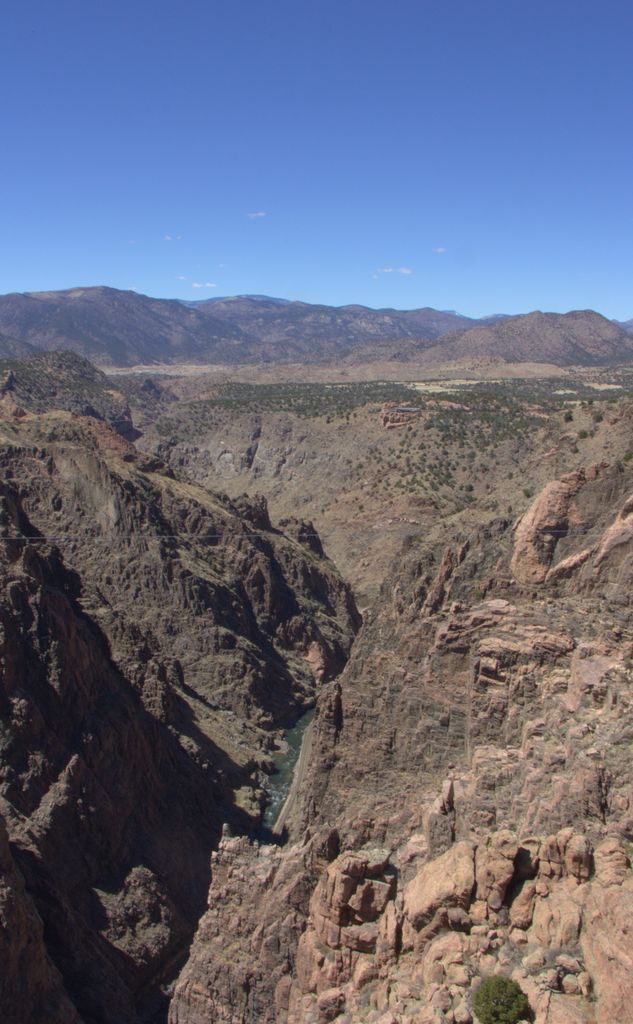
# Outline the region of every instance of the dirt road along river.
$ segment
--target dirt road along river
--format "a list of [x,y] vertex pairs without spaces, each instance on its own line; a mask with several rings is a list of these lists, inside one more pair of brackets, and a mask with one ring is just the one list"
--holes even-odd
[[274,835],[282,835],[285,826],[291,815],[295,805],[298,793],[302,784],[311,753],[314,729],[314,722],[312,717],[304,730],[298,759],[294,771],[292,780],[288,794],[272,829]]
[[[304,713],[291,729],[284,734],[283,748],[274,755],[275,770],[268,780],[267,791],[268,799],[262,822],[262,828],[279,836],[283,830],[283,824],[288,818],[295,801],[297,793],[309,756],[314,708]],[[281,818],[282,824],[278,825]]]

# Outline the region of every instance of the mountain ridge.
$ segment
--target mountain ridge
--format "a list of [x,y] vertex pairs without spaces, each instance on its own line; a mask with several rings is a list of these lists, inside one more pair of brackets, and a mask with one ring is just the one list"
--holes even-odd
[[375,310],[358,306],[334,307],[260,297],[234,297],[190,302],[173,299],[157,299],[134,292],[101,286],[60,291],[16,293],[0,296],[0,356],[17,356],[36,350],[69,349],[102,365],[129,366],[144,363],[243,363],[265,361],[310,361],[346,354],[357,345],[375,339],[427,336],[431,341],[449,329],[470,325],[478,321],[426,309],[409,311]]
[[[500,314],[478,319],[427,307],[405,310],[349,304],[337,307],[258,295],[222,297],[193,301],[157,298],[103,286],[11,294],[0,296],[0,357],[17,357],[35,352],[68,349],[102,366],[127,366],[183,363],[243,365],[255,363],[327,363],[347,358],[369,360],[380,354],[397,361],[453,361],[470,356],[496,356],[523,361],[562,361],[562,365],[628,361],[633,357],[633,344],[628,326],[611,321],[590,310],[563,314],[534,312],[511,317]],[[533,328],[538,317],[548,344],[515,344],[525,324]],[[592,334],[599,348],[597,353],[582,344]],[[580,338],[569,338],[571,321]]]

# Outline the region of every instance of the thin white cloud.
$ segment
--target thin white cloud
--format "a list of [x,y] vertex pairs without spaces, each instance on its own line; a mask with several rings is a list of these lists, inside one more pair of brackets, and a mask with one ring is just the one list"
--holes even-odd
[[433,250],[437,254],[443,254],[447,252],[447,249],[444,247],[438,247]]
[[163,238],[163,240],[169,242],[175,240],[181,240],[182,236],[181,235],[177,235],[165,234]]
[[137,244],[136,240],[128,240],[127,244],[130,245],[135,245]]
[[405,275],[409,275],[413,273],[412,269],[408,267],[384,267],[378,269],[377,274],[387,274],[396,273]]
[[199,289],[209,289],[216,288],[218,284],[211,282],[197,282],[195,281],[191,283],[192,288]]
[[248,218],[253,219],[257,219],[267,217],[268,215],[267,211],[257,211],[255,212],[251,212],[247,214]]
[[183,275],[178,275],[176,280],[185,281],[186,279],[187,278]]

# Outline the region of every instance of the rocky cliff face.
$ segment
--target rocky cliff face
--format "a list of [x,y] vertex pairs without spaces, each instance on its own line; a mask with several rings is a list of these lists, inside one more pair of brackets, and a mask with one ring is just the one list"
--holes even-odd
[[586,837],[569,828],[552,836],[518,841],[511,831],[492,832],[483,842],[459,841],[437,858],[424,860],[421,836],[392,852],[364,848],[338,856],[329,866],[311,897],[308,926],[299,940],[294,979],[277,989],[279,1010],[288,1021],[329,1021],[340,1017],[431,1024],[439,1020],[467,1024],[472,1021],[471,996],[481,977],[496,974],[511,976],[526,991],[537,1022],[579,1024],[627,1019],[630,949],[626,922],[633,900],[631,864],[622,842],[612,836],[592,848]]
[[[427,1021],[472,1022],[472,991],[482,977],[496,972],[513,976],[527,993],[539,1024],[604,1024],[627,1017],[633,949],[626,923],[633,891],[630,857],[633,817],[630,771],[633,629],[629,598],[633,533],[629,526],[633,478],[625,464],[587,467],[548,485],[518,522],[498,519],[466,536],[449,536],[443,552],[410,545],[382,594],[381,604],[366,621],[344,674],[323,689],[318,702],[312,761],[290,833],[295,842],[287,853],[223,844],[218,855],[218,875],[229,880],[222,908],[205,914],[170,1008],[173,1024],[197,1024],[206,1018],[316,1024],[361,1020],[398,1024]],[[264,863],[266,880],[254,931],[236,917],[231,991],[221,985],[220,939],[246,883],[256,887]],[[239,956],[251,963],[269,957],[265,977],[249,974],[248,1000],[232,1002],[239,977],[246,977]],[[288,915],[285,888],[292,863],[302,883],[294,917]]]
[[[607,458],[610,431],[605,432],[602,461],[573,468],[571,449],[519,519],[496,517],[465,529],[465,515],[408,542],[349,652],[359,621],[351,593],[327,560],[311,525],[289,518],[274,528],[263,499],[227,499],[176,475],[105,421],[60,410],[38,413],[19,404],[9,389],[0,403],[0,567],[3,575],[0,764],[0,943],[7,966],[0,985],[3,1018],[15,1023],[66,1022],[195,1024],[472,1023],[472,993],[483,976],[499,974],[515,977],[530,999],[536,1024],[607,1024],[626,1019],[632,996],[633,794],[631,783],[633,625],[629,597],[633,548],[633,473],[629,459]],[[287,843],[273,846],[259,830],[266,774],[282,730],[316,699],[317,711],[294,797],[285,814]],[[624,408],[612,424],[625,437],[631,413]],[[550,459],[533,470],[540,482]]]
[[0,823],[0,956],[2,964],[2,978],[0,984],[0,997],[4,1019],[10,1022],[47,1020],[54,1024],[78,1024],[79,1020],[76,1010],[67,997],[60,974],[52,964],[44,944],[42,922],[30,897],[26,892],[24,878],[17,867],[10,849],[4,819]]
[[[633,637],[626,580],[630,571],[629,496],[633,482],[622,466],[589,468],[545,488],[518,523],[499,519],[436,556],[409,551],[404,567],[383,591],[383,608],[366,625],[344,678],[323,694],[316,749],[322,752],[309,788],[307,820],[334,818],[343,793],[358,789],[354,805],[362,814],[381,815],[388,832],[394,794],[436,787],[442,772],[477,774],[469,794],[466,829],[500,824],[550,830],[615,813],[627,784],[622,762],[628,728],[626,716],[614,710],[628,708],[630,654]],[[565,494],[565,511],[558,508],[560,494]],[[553,513],[551,494],[557,495]]]
[[312,531],[290,521],[285,535],[270,525],[265,504],[251,501],[235,505],[207,491],[178,482],[105,423],[60,412],[37,416],[9,405],[4,410],[0,459],[0,569],[3,578],[0,704],[0,809],[9,836],[0,835],[3,872],[1,941],[11,946],[0,990],[3,1019],[18,1024],[39,1024],[43,1021],[136,1022],[164,1013],[165,986],[182,960],[204,904],[210,877],[210,857],[225,821],[246,834],[258,826],[270,751],[280,728],[314,698],[317,682],[311,669],[317,648],[323,682],[343,666],[358,619],[350,592],[321,553]]
[[8,542],[3,546],[13,552],[3,570],[7,601],[2,610],[4,668],[2,682],[2,807],[15,860],[43,923],[47,952],[63,979],[66,991],[82,1019],[136,1021],[135,1001],[179,952],[200,904],[206,871],[205,847],[213,834],[217,803],[173,735],[146,712],[133,688],[112,662],[105,638],[77,605],[78,579],[64,568],[55,548],[43,554],[29,546]]

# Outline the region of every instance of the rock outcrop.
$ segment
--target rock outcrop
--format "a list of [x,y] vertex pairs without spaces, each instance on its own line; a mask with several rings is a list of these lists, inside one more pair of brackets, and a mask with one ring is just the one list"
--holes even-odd
[[203,1024],[212,1019],[222,1024],[238,1020],[272,1022],[286,1003],[290,979],[288,974],[304,924],[310,893],[318,876],[318,858],[310,843],[283,849],[277,846],[254,843],[245,838],[225,837],[211,859],[213,879],[209,892],[209,909],[202,919],[195,937],[190,958],[178,981],[177,992],[170,1006],[169,1024]]
[[[626,1018],[633,944],[626,925],[633,897],[633,870],[623,842],[611,837],[593,849],[585,835],[566,829],[553,836],[520,840],[507,830],[490,835],[484,843],[460,842],[436,859],[426,860],[424,836],[414,835],[396,850],[361,848],[336,855],[337,844],[329,836],[329,858],[307,904],[309,889],[320,863],[314,838],[283,852],[273,846],[251,846],[245,839],[224,840],[217,855],[209,908],[195,938],[191,960],[180,978],[171,1006],[170,1024],[199,1024],[210,1019],[229,1024],[239,1020],[281,1021],[290,1024],[312,1024],[361,1019],[408,1024],[473,1024],[472,997],[482,978],[500,974],[514,978],[529,998],[536,1024],[606,1024]],[[276,918],[283,900],[284,920]]]

